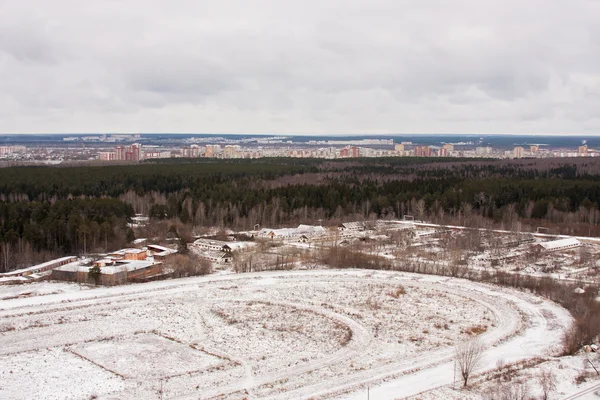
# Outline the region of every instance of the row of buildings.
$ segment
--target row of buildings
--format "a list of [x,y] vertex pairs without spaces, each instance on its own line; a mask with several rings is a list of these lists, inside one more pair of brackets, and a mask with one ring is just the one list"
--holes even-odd
[[25,146],[17,145],[12,145],[10,146],[0,146],[0,156],[4,156],[9,155],[16,153],[21,153],[26,151],[26,147]]
[[7,146],[0,146],[0,158],[7,160],[38,161],[61,161],[73,159],[82,160],[122,161],[137,162],[148,159],[185,158],[250,159],[269,157],[315,158],[328,159],[337,159],[367,157],[454,157],[477,158],[526,158],[595,157],[600,156],[600,152],[585,145],[580,146],[576,149],[563,149],[553,150],[536,145],[524,146],[517,146],[509,150],[501,150],[488,146],[475,146],[471,144],[445,144],[441,146],[420,145],[407,142],[375,147],[366,147],[355,144],[347,144],[342,147],[336,146],[322,147],[293,145],[281,143],[282,147],[272,146],[243,147],[237,144],[191,144],[180,147],[164,147],[156,145],[142,145],[141,143],[119,144],[111,149],[88,148],[82,141],[81,147],[57,148],[32,147],[28,149],[24,146],[15,145]]
[[[191,158],[244,159],[268,157],[323,158],[328,159],[370,157],[486,157],[490,158],[559,157],[592,157],[600,155],[598,151],[590,149],[586,146],[580,146],[576,151],[567,151],[551,152],[547,150],[540,150],[539,145],[532,145],[528,147],[518,146],[510,150],[498,151],[488,146],[480,146],[467,150],[456,150],[454,144],[446,144],[438,146],[395,144],[393,149],[360,147],[355,145],[347,145],[340,148],[336,147],[304,149],[300,148],[243,148],[239,145],[227,145],[209,144],[202,146],[194,144],[175,150],[163,150],[155,146],[142,147],[138,142],[127,146],[123,145],[116,146],[113,151],[104,151],[99,153],[99,159],[106,161],[139,161],[147,159],[170,158],[174,157]],[[1,155],[4,148],[0,148]]]
[[163,273],[162,265],[163,261],[177,253],[177,250],[158,245],[150,244],[142,248],[128,248],[109,253],[97,258],[79,258],[72,255],[22,269],[0,274],[0,284],[10,284],[31,282],[49,277],[54,280],[85,283],[90,282],[93,273],[90,269],[97,267],[98,274],[92,277],[97,284],[111,286],[148,278],[159,275]]
[[99,160],[112,161],[139,161],[147,157],[142,153],[142,145],[138,143],[135,143],[128,146],[120,145],[115,147],[114,151],[100,152],[99,155]]

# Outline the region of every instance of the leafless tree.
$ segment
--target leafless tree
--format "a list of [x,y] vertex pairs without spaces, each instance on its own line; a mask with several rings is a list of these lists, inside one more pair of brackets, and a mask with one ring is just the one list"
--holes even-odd
[[211,273],[212,269],[212,263],[208,259],[187,255],[178,254],[165,261],[164,265],[169,268],[173,269],[173,276],[178,277],[205,275]]
[[587,328],[586,324],[587,320],[584,318],[580,318],[571,325],[569,329],[564,332],[562,340],[562,349],[563,355],[572,355],[579,351],[582,347],[590,342],[590,335]]
[[463,382],[463,387],[467,387],[469,378],[478,367],[480,365],[485,348],[483,344],[478,338],[476,338],[460,343],[456,346],[455,353],[455,361],[458,366]]
[[532,398],[529,395],[529,388],[526,381],[522,380],[512,380],[509,382],[497,382],[489,388],[483,395],[484,400],[527,400]]
[[556,389],[556,385],[555,381],[556,379],[553,373],[549,370],[542,370],[539,376],[538,375],[538,380],[542,390],[542,400],[548,400],[550,393]]

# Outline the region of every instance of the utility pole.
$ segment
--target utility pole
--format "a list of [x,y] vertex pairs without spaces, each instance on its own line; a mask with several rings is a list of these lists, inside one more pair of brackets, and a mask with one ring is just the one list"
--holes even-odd
[[371,386],[367,385],[367,400],[370,400],[370,387]]
[[453,390],[455,390],[456,374],[456,359],[454,359],[453,362]]

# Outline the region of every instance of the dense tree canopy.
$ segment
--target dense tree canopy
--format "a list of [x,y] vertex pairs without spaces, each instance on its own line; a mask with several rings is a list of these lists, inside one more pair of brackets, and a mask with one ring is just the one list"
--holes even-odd
[[363,159],[338,160],[294,159],[227,160],[173,160],[125,166],[31,167],[13,167],[0,170],[0,251],[7,269],[9,256],[25,249],[35,252],[51,251],[57,254],[84,252],[91,248],[110,247],[111,240],[132,238],[125,223],[137,212],[149,215],[153,219],[179,219],[183,224],[231,226],[238,228],[251,228],[256,224],[273,226],[288,223],[379,217],[401,217],[408,213],[418,218],[452,219],[463,224],[472,216],[510,224],[520,219],[598,224],[600,199],[600,161],[592,159],[550,160],[476,160],[420,158]]

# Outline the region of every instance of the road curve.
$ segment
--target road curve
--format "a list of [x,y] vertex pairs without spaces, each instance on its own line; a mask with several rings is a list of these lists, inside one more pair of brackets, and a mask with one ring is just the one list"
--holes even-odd
[[[428,285],[478,302],[492,311],[498,323],[496,328],[485,333],[482,338],[489,347],[481,370],[492,369],[499,360],[509,363],[531,357],[547,355],[550,349],[558,344],[563,331],[571,319],[567,311],[553,303],[518,291],[459,279],[395,272],[358,270],[312,270],[308,271],[277,271],[257,273],[211,276],[155,282],[43,296],[5,300],[0,303],[0,317],[8,318],[18,315],[80,307],[101,303],[121,302],[161,294],[191,292],[203,287],[241,280],[271,278],[285,280],[298,278],[308,280],[313,277],[341,281],[363,279],[377,282],[398,283],[409,286]],[[324,396],[342,399],[365,399],[366,384],[370,386],[371,397],[384,400],[406,397],[453,383],[453,348],[444,348],[364,371],[301,387],[272,397],[279,399],[317,398]],[[359,355],[361,347],[368,346],[371,333],[351,318],[315,305],[294,303],[287,306],[303,308],[341,322],[352,329],[354,339],[347,348],[317,362],[290,368],[270,377],[248,377],[237,387],[223,387],[218,389],[219,393],[245,390],[251,392],[253,387],[317,370],[349,357]],[[572,396],[585,395],[583,391]]]

